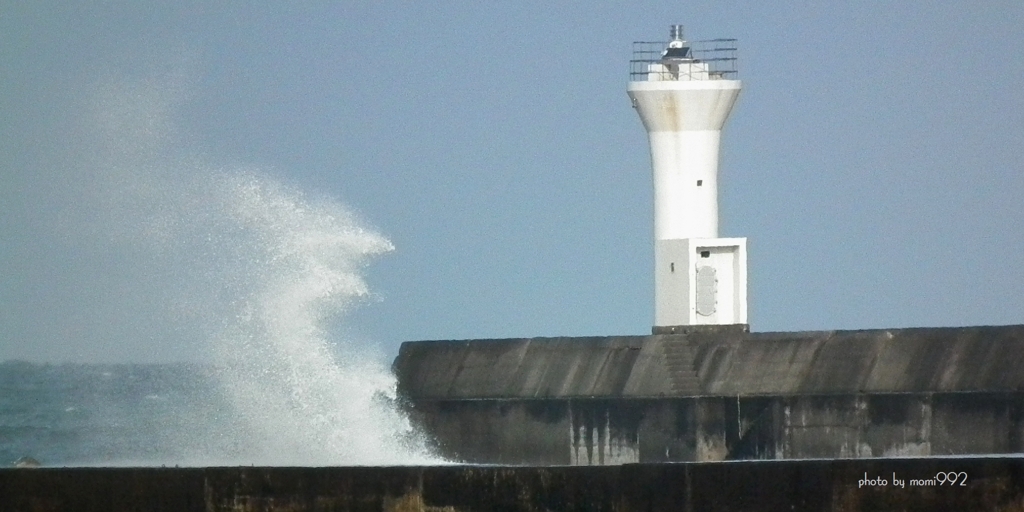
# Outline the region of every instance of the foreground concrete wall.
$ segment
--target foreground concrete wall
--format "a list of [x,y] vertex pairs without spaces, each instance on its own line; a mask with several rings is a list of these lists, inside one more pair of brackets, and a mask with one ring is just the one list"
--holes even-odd
[[646,462],[794,458],[843,458],[1024,453],[1024,335],[1024,326],[789,333],[749,333],[737,328],[695,328],[681,334],[625,337],[417,342],[404,344],[394,365],[402,395],[414,420],[436,439],[440,452],[456,460],[475,463],[592,465]]
[[837,512],[895,510],[1024,511],[1024,459],[875,459],[857,460],[633,465],[593,467],[500,467],[470,466],[377,468],[132,468],[0,469],[0,510],[45,512],[73,510],[87,512],[164,511],[185,512],[248,511],[528,512],[539,511],[770,511],[789,510]]

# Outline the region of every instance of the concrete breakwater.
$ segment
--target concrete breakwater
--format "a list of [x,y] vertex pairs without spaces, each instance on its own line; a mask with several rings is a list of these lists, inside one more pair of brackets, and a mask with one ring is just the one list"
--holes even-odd
[[741,326],[691,327],[670,335],[407,342],[393,365],[410,416],[432,436],[443,456],[472,464],[578,465],[762,459],[851,458],[1004,454],[1024,453],[1024,347],[1024,325],[1009,326],[774,333],[748,333]]
[[282,468],[258,467],[220,468],[53,468],[0,470],[0,512],[96,511],[353,511],[423,512],[516,511],[775,511],[779,510],[834,511],[919,510],[1024,511],[1024,458],[922,458],[918,459],[867,459],[658,464],[630,464],[618,466],[507,467],[489,466]]

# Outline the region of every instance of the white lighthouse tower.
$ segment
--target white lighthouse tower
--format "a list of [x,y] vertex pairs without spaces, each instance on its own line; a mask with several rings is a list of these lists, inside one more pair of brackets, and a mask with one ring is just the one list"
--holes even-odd
[[718,172],[721,131],[741,90],[741,82],[736,79],[736,40],[728,39],[686,42],[681,25],[672,25],[669,42],[636,42],[634,48],[628,94],[648,133],[652,157],[654,189],[655,275],[655,333],[675,333],[684,326],[747,324],[746,238],[718,238]]

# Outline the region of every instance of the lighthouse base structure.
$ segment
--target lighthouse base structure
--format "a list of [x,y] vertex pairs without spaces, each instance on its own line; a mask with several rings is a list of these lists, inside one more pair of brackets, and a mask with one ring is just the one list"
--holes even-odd
[[657,240],[655,244],[655,334],[668,334],[676,332],[684,326],[701,325],[747,325],[747,255],[745,238],[691,238],[672,240]]

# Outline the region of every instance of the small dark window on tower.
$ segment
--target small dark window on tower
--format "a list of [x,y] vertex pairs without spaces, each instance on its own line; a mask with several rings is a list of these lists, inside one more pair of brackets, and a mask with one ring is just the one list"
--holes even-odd
[[701,253],[700,254],[702,258],[709,258],[710,256],[710,251],[701,251]]
[[697,186],[702,186],[702,180],[697,180]]
[[674,272],[674,262],[672,263],[670,263],[670,271],[673,272]]

